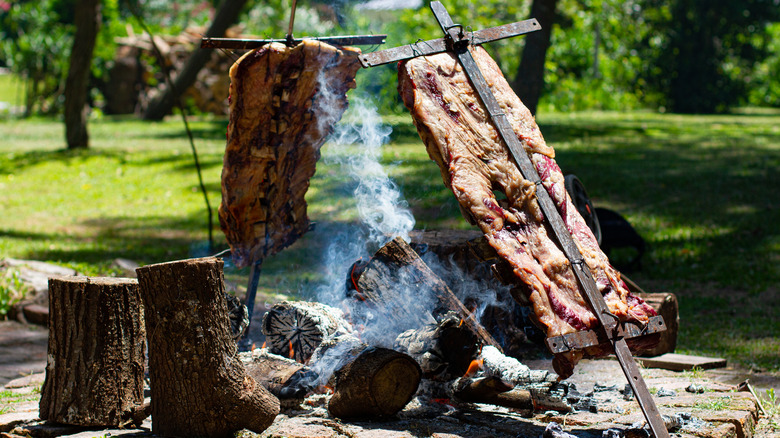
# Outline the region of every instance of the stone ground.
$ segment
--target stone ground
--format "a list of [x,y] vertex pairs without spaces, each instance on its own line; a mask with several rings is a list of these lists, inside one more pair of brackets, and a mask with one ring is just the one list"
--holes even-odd
[[[636,400],[625,401],[619,391],[627,385],[616,359],[582,360],[571,379],[580,393],[593,392],[599,403],[597,412],[578,412],[565,415],[554,413],[537,413],[533,418],[526,418],[508,409],[487,405],[422,404],[414,400],[390,422],[345,422],[330,416],[327,411],[327,396],[312,396],[299,408],[281,413],[269,429],[260,434],[243,431],[241,437],[282,438],[304,438],[434,437],[438,438],[495,437],[540,437],[551,422],[561,424],[564,430],[580,438],[644,436],[633,429],[644,421]],[[677,372],[645,368],[642,373],[661,413],[671,419],[690,419],[681,427],[669,428],[679,437],[780,437],[780,418],[769,419],[760,415],[755,398],[746,392],[735,392],[736,385],[748,378],[756,390],[763,394],[766,389],[780,390],[780,376],[752,373],[730,367],[698,372]],[[32,437],[89,437],[120,436],[153,437],[150,418],[137,429],[91,429],[46,423],[37,419],[40,393],[45,371],[48,330],[40,325],[9,320],[0,322],[0,398],[0,438],[25,436]],[[33,301],[16,313],[19,320],[45,324],[47,307],[39,292]],[[262,336],[259,330],[263,309],[257,308],[251,338],[261,346]],[[552,369],[549,359],[526,363],[533,369]],[[705,390],[701,395],[685,392],[690,383],[700,384]],[[35,290],[46,291],[46,282],[37,276]],[[618,434],[608,435],[608,430],[620,430]],[[50,269],[45,266],[36,266],[36,271]]]
[[[421,404],[415,400],[393,420],[382,422],[346,422],[329,416],[326,408],[327,396],[312,396],[298,409],[283,411],[269,429],[260,434],[242,431],[241,437],[280,438],[348,438],[391,437],[406,438],[429,437],[443,438],[492,437],[541,437],[549,423],[558,422],[566,431],[580,438],[602,437],[610,429],[622,431],[618,436],[631,436],[629,432],[644,422],[641,412],[635,400],[625,401],[619,392],[627,384],[615,359],[581,361],[571,379],[582,394],[591,391],[600,402],[598,412],[578,412],[565,415],[554,413],[539,413],[532,418],[526,418],[508,409],[486,405]],[[727,368],[718,370],[682,373],[656,369],[643,369],[642,373],[662,414],[672,418],[687,413],[695,419],[682,428],[674,429],[677,437],[773,437],[780,438],[780,429],[773,429],[768,419],[760,417],[755,399],[747,392],[736,392],[734,384],[745,379],[746,373]],[[37,419],[39,398],[46,363],[47,331],[44,327],[4,320],[0,325],[0,384],[4,385],[0,393],[0,437],[89,437],[118,436],[153,437],[149,418],[139,429],[91,429],[45,423]],[[750,379],[760,388],[765,384],[777,386],[771,376],[749,375]],[[535,369],[551,369],[550,361],[539,360],[527,364]],[[693,394],[685,391],[691,383],[697,383],[706,390],[701,394]]]

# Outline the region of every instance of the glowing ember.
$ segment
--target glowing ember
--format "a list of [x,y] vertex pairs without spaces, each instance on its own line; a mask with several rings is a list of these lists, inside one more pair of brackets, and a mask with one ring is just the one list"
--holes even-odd
[[290,339],[289,344],[289,358],[293,359],[294,357],[294,351],[292,342]]
[[265,340],[261,348],[264,349],[266,349],[266,343],[267,343]]
[[481,370],[483,365],[483,360],[481,359],[475,359],[477,360],[472,360],[467,370],[464,375],[464,377],[472,377],[477,374],[477,372]]

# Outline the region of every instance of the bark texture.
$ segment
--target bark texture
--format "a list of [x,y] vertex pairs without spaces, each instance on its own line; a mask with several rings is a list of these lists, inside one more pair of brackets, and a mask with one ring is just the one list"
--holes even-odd
[[339,418],[379,418],[391,416],[400,411],[412,398],[417,390],[422,374],[419,365],[408,355],[384,348],[368,348],[343,368],[336,372],[334,393],[329,403],[328,409],[331,414]]
[[231,339],[221,260],[216,258],[201,258],[146,266],[137,269],[139,285],[146,310],[146,324],[149,342],[149,362],[152,399],[152,431],[156,434],[168,436],[193,436],[230,437],[237,431],[245,428],[258,433],[266,429],[279,412],[279,400],[247,374],[238,355],[236,344]]
[[541,26],[541,30],[528,34],[525,38],[525,43],[517,73],[512,86],[516,93],[532,114],[536,113],[539,99],[544,87],[544,74],[546,54],[550,45],[552,30],[556,15],[557,0],[533,0],[530,17],[537,19]]
[[49,279],[49,339],[46,375],[39,407],[39,418],[55,422],[85,426],[123,426],[132,422],[143,401],[145,334],[143,308],[136,279],[61,277]]
[[93,53],[101,19],[100,9],[101,5],[101,0],[80,0],[75,3],[74,18],[76,30],[74,37],[65,89],[64,113],[67,145],[68,149],[83,148],[88,147],[87,117],[88,108],[87,103]]
[[394,321],[393,325],[397,330],[395,334],[411,329],[417,329],[428,323],[436,323],[430,313],[433,309],[426,309],[422,304],[426,301],[425,297],[432,295],[440,307],[452,311],[462,319],[465,326],[474,333],[483,345],[491,345],[501,350],[500,346],[482,326],[440,277],[435,274],[412,248],[400,237],[389,242],[376,253],[363,270],[357,281],[357,287],[360,298],[369,302],[390,320]]

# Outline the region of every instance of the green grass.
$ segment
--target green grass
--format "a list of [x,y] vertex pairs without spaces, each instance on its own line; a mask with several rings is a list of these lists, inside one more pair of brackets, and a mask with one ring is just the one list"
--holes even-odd
[[22,82],[12,75],[8,74],[0,74],[0,117],[4,116],[10,109],[5,106],[23,106],[22,98],[23,96]]
[[[780,301],[780,185],[780,112],[752,110],[733,115],[713,116],[662,115],[647,112],[542,114],[537,118],[547,141],[556,148],[557,160],[565,173],[574,173],[583,181],[595,205],[614,209],[628,218],[650,245],[641,270],[630,277],[648,291],[671,291],[679,295],[681,322],[679,345],[681,352],[723,357],[756,370],[780,372],[780,321],[775,315]],[[0,120],[0,208],[4,216],[0,226],[0,256],[46,260],[72,266],[89,275],[112,273],[111,260],[122,256],[144,264],[207,254],[206,216],[182,122],[175,119],[159,123],[104,119],[90,123],[91,147],[88,151],[64,152],[63,127],[57,120]],[[327,144],[307,197],[317,229],[289,249],[263,263],[261,294],[283,296],[296,295],[318,279],[317,262],[329,234],[340,224],[356,222],[357,215],[351,195],[354,185],[332,158],[339,153]],[[383,159],[409,203],[420,228],[468,228],[451,193],[443,186],[438,168],[429,159],[407,114],[386,118],[393,125],[392,142],[383,149]],[[213,210],[220,202],[220,176],[226,124],[224,120],[192,121]],[[215,224],[216,250],[227,247]],[[236,282],[244,282],[245,271],[237,273]]]

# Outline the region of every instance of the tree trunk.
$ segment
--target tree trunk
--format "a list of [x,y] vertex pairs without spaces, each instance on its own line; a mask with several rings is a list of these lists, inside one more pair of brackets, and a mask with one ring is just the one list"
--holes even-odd
[[87,118],[87,101],[93,53],[101,18],[100,10],[101,0],[80,0],[76,2],[74,19],[76,28],[65,87],[65,94],[64,113],[67,145],[68,149],[84,148],[88,147]]
[[[213,50],[196,48],[181,71],[177,73],[173,86],[168,86],[163,92],[150,102],[143,116],[144,120],[162,120],[165,115],[169,114],[182,95],[195,81],[199,72],[212,56]],[[247,0],[222,0],[216,13],[211,25],[207,31],[205,37],[210,38],[223,37],[226,31],[238,18]]]
[[120,427],[132,422],[143,402],[145,334],[143,309],[137,281],[133,279],[74,277],[61,277],[49,279],[49,339],[46,375],[39,407],[39,415],[41,419],[62,423],[85,426],[105,426]]
[[216,258],[200,258],[146,266],[137,269],[138,279],[146,311],[146,325],[149,336],[149,362],[152,405],[152,429],[155,434],[169,436],[193,436],[230,437],[235,432],[244,428],[259,433],[268,427],[279,412],[279,400],[247,374],[238,355],[236,344],[231,339],[221,260]]
[[525,38],[525,46],[523,50],[517,74],[511,85],[521,100],[532,114],[536,114],[539,98],[544,86],[544,71],[546,52],[550,45],[553,24],[555,20],[557,0],[533,0],[530,17],[537,19],[541,26],[541,30],[528,34]]
[[336,372],[334,393],[328,405],[329,412],[334,416],[340,418],[379,418],[392,416],[401,410],[412,398],[417,390],[422,374],[419,366],[412,358],[402,353],[383,348],[367,348],[355,360]]

